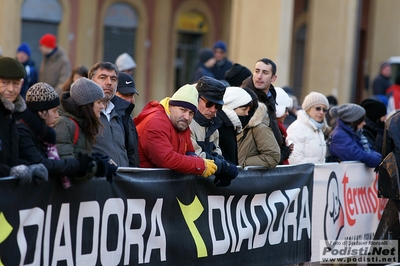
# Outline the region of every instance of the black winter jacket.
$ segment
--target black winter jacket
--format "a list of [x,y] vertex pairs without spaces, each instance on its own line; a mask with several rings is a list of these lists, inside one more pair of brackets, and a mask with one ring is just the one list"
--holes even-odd
[[6,99],[0,93],[0,161],[0,177],[4,177],[9,175],[10,168],[17,165],[21,163],[18,158],[18,136],[17,129],[15,125],[16,121],[21,117],[21,113],[26,109],[26,104],[22,97],[20,96],[12,103]]
[[135,105],[115,95],[111,100],[115,106],[115,110],[122,120],[124,128],[125,134],[125,146],[127,153],[129,163],[129,167],[140,167],[138,148],[138,134],[134,123],[131,114],[135,106]]
[[221,126],[218,128],[219,134],[219,145],[222,152],[222,156],[228,161],[233,164],[238,165],[237,143],[236,138],[236,132],[232,123],[223,110],[220,110],[217,112],[217,116],[222,122]]
[[[19,149],[20,158],[21,158],[27,161],[31,164],[37,164],[42,163],[48,170],[49,176],[54,177],[60,177],[65,176],[74,177],[78,176],[79,168],[79,161],[71,158],[67,159],[56,160],[47,158],[47,146],[44,144],[45,140],[39,137],[39,132],[34,132],[35,126],[33,125],[29,125],[25,120],[20,120],[17,124],[18,132],[20,137],[18,145]],[[42,121],[42,127],[47,127]],[[49,137],[46,142],[52,142]],[[53,144],[55,144],[55,135]],[[41,120],[40,117],[36,119]]]

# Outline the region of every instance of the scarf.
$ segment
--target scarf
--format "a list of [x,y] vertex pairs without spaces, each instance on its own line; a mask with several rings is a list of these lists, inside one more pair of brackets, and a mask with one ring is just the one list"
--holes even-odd
[[368,140],[364,135],[363,133],[363,129],[357,129],[355,132],[355,134],[359,140],[362,145],[365,152],[369,153],[371,152]]
[[[50,159],[59,161],[60,160],[60,156],[58,154],[57,148],[55,144],[46,142],[44,142],[44,144],[47,148],[46,147],[47,154],[47,158]],[[71,180],[66,176],[62,176],[61,178],[61,182],[64,188],[66,189],[71,187]]]
[[225,105],[224,105],[222,109],[233,125],[237,133],[240,133],[242,130],[242,124],[238,116],[235,111],[230,108],[229,106]]
[[[60,160],[59,154],[55,144],[46,142],[44,142],[44,145],[48,147],[46,148],[47,154],[47,158],[50,159],[56,160]],[[71,181],[67,176],[63,176],[60,178],[63,186],[66,189],[70,187],[71,187]]]
[[318,122],[312,118],[310,116],[310,121],[316,126],[318,131],[322,130],[325,124],[323,123],[325,122]]

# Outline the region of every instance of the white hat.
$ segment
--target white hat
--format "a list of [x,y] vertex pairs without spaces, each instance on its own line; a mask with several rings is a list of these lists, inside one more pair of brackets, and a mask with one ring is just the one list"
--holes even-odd
[[327,98],[322,94],[318,92],[310,92],[305,98],[302,105],[302,109],[306,111],[308,110],[312,107],[316,105],[324,105],[327,109],[329,106],[329,102]]
[[274,87],[276,92],[276,115],[278,118],[283,116],[285,114],[286,110],[286,108],[292,108],[293,106],[293,99],[289,97],[289,95],[280,87]]
[[237,87],[227,87],[224,94],[223,99],[224,105],[228,106],[233,110],[241,106],[242,106],[246,105],[252,101],[252,99],[249,93],[244,90],[243,88]]
[[136,64],[132,57],[128,54],[126,53],[122,53],[124,54],[119,55],[116,60],[115,63],[119,71],[122,71],[132,69],[136,67]]
[[198,105],[198,92],[195,85],[191,84],[186,84],[177,90],[172,96],[169,101],[170,104],[175,106],[179,106],[190,109],[194,112],[196,112]]

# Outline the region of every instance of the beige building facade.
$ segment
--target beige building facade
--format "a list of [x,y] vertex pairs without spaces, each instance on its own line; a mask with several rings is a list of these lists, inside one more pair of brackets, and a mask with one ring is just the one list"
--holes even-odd
[[190,76],[196,63],[198,49],[205,47],[211,47],[216,40],[224,40],[228,47],[228,56],[231,61],[239,63],[252,70],[256,60],[265,57],[272,59],[277,65],[278,71],[275,86],[291,86],[301,102],[307,93],[314,91],[336,96],[340,102],[359,102],[371,94],[370,85],[382,61],[400,55],[400,1],[392,0],[183,0],[0,0],[0,44],[4,56],[14,56],[17,46],[24,41],[30,43],[35,61],[39,64],[41,60],[37,42],[44,33],[50,32],[58,36],[58,44],[66,50],[72,66],[83,65],[90,67],[98,61],[115,61],[116,56],[124,52],[131,54],[137,65],[134,76],[139,94],[135,110],[136,115],[147,102],[169,96],[182,85],[190,82]]

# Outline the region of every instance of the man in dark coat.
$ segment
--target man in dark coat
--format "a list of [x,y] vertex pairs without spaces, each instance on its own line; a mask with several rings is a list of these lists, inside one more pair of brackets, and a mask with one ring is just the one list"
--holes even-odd
[[281,157],[280,164],[290,156],[291,150],[284,141],[279,129],[276,116],[276,109],[275,105],[276,93],[274,86],[271,84],[277,79],[276,70],[277,70],[276,65],[273,61],[267,58],[262,58],[257,61],[252,75],[243,81],[242,86],[243,88],[247,87],[254,91],[257,95],[260,102],[264,103],[267,107],[267,110],[270,122],[269,121],[269,126],[272,130],[276,139],[281,150]]
[[[126,119],[126,115],[130,116],[129,110],[127,114],[126,109],[129,104],[124,100],[115,96],[117,91],[119,72],[116,66],[109,62],[99,62],[92,66],[89,72],[89,78],[99,85],[103,89],[105,96],[103,101],[105,108],[101,113],[100,121],[104,126],[103,133],[96,136],[96,143],[92,146],[92,151],[108,155],[118,166],[125,167],[132,167],[136,166],[134,157],[135,155],[135,148],[130,146],[132,143],[125,138],[130,137],[129,129],[123,121]],[[121,108],[120,104],[124,105]]]
[[131,75],[120,71],[118,79],[118,83],[116,95],[117,97],[114,96],[111,100],[114,104],[117,112],[121,116],[125,129],[125,144],[127,148],[133,150],[127,150],[128,154],[133,154],[133,156],[128,156],[129,162],[129,166],[140,167],[138,148],[138,135],[136,127],[133,121],[132,114],[133,110],[135,106],[135,94],[139,95],[136,89],[134,80]]
[[47,169],[41,164],[29,166],[22,165],[18,155],[18,133],[15,123],[22,116],[22,112],[27,108],[24,100],[20,95],[20,91],[23,84],[23,79],[26,73],[23,65],[13,58],[7,57],[0,57],[0,125],[0,177],[10,176],[14,176],[20,180],[20,184],[24,184],[29,182],[32,180],[32,176],[35,177],[37,182],[43,181],[47,180],[48,176]]

